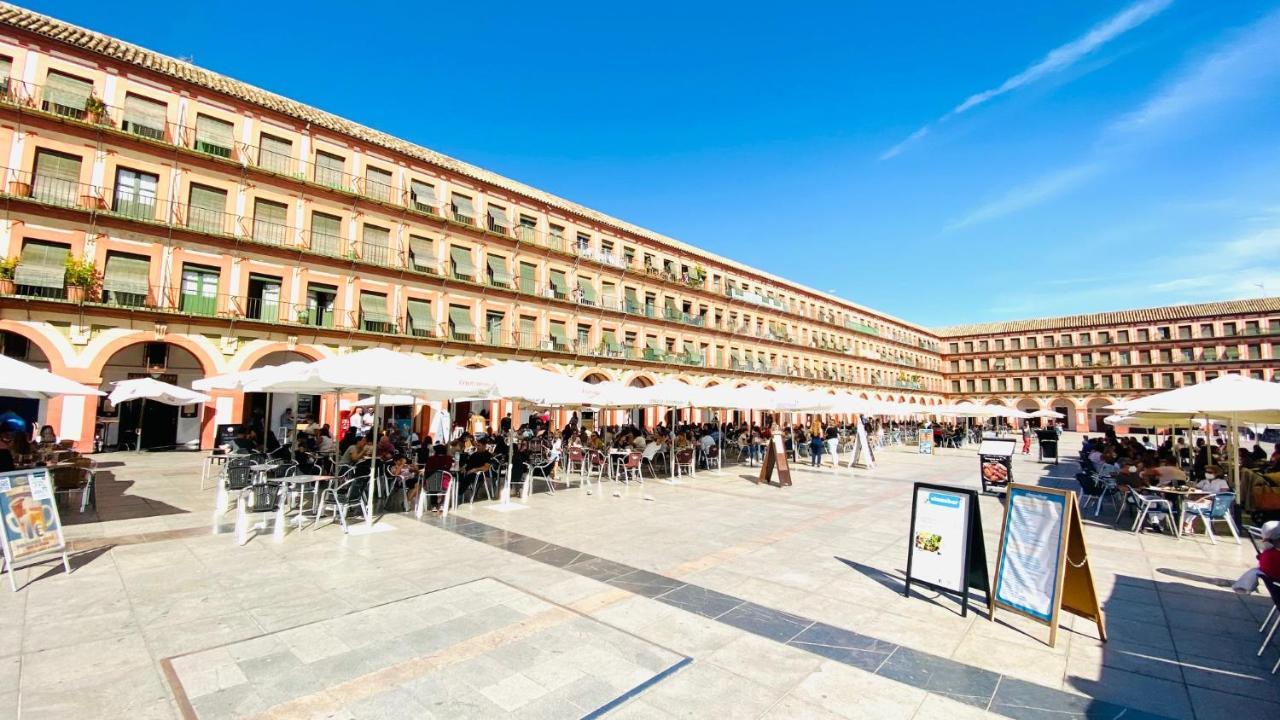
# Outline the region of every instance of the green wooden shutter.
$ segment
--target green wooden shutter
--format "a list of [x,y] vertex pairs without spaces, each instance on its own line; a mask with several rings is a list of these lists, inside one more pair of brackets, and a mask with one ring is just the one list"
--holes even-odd
[[506,260],[500,256],[488,255],[487,260],[488,267],[490,274],[490,279],[493,284],[501,286],[509,286],[512,280],[511,274],[507,268]]
[[360,306],[362,319],[366,325],[366,329],[381,331],[386,328],[369,327],[370,322],[381,325],[390,323],[390,317],[387,311],[387,297],[382,294],[362,291],[360,295]]
[[525,293],[532,294],[536,292],[536,266],[528,263],[520,263],[520,290]]
[[205,115],[197,114],[194,149],[213,155],[226,158],[230,158],[234,143],[233,136],[234,132],[232,123]]
[[552,322],[550,325],[550,334],[555,350],[564,350],[569,347],[565,324],[558,322]]
[[453,212],[455,216],[461,216],[467,218],[474,218],[474,209],[471,198],[463,195],[453,194],[452,197]]
[[407,312],[408,324],[411,334],[421,337],[431,337],[434,324],[429,301],[417,299],[408,299],[407,304]]
[[14,280],[15,284],[36,287],[61,289],[65,287],[65,264],[70,250],[69,246],[38,241],[26,241],[23,246],[19,262],[15,269]]
[[341,189],[348,189],[344,180],[345,174],[344,170],[345,164],[345,159],[339,156],[322,151],[316,151],[315,170],[315,183]]
[[390,238],[389,229],[367,224],[363,226],[361,256],[367,262],[383,265],[389,265],[391,257]]
[[489,219],[491,223],[491,229],[499,229],[509,227],[509,221],[506,210],[503,208],[490,205],[487,209]]
[[33,197],[44,202],[62,205],[74,205],[78,203],[80,174],[82,159],[78,156],[46,150],[38,150],[36,154],[32,193]]
[[560,270],[551,270],[550,275],[550,279],[551,285],[555,293],[556,297],[563,298],[567,297],[569,293],[565,272]]
[[640,305],[637,294],[637,290],[635,288],[627,287],[624,288],[625,306],[626,304],[625,311],[631,313],[638,313],[640,309]]
[[287,205],[262,199],[255,199],[253,223],[253,237],[255,241],[279,245],[286,244],[288,239],[287,214]]
[[158,176],[119,167],[117,172],[113,206],[114,211],[131,218],[151,220],[155,219],[156,213]]
[[93,84],[89,81],[51,70],[47,75],[42,110],[80,119],[84,117],[87,102],[93,93]]
[[578,282],[579,289],[584,303],[593,305],[597,303],[597,294],[591,279],[579,277]]
[[449,319],[451,336],[456,339],[474,339],[475,331],[475,327],[471,320],[471,311],[468,307],[453,306],[449,306]]
[[336,255],[340,253],[342,245],[341,228],[341,220],[337,217],[313,211],[311,230],[311,241],[310,246],[312,251],[330,255]]
[[467,248],[454,246],[450,248],[450,255],[453,266],[453,274],[455,277],[470,280],[474,279],[476,273],[474,265],[472,261],[471,250]]
[[425,212],[432,212],[441,204],[432,185],[420,181],[414,180],[410,182],[411,195],[411,199],[416,209]]
[[188,226],[201,231],[215,233],[225,233],[226,216],[225,212],[227,196],[226,192],[218,189],[193,184],[190,189]]
[[265,134],[261,134],[259,141],[258,166],[266,170],[285,174],[289,173],[292,165],[292,145],[291,141]]
[[519,321],[519,344],[523,347],[532,347],[536,339],[536,322],[534,318],[526,317],[522,316]]
[[610,352],[617,352],[619,349],[616,339],[615,330],[605,329],[602,332],[602,345]]
[[189,313],[210,316],[215,315],[217,311],[217,300],[219,273],[217,269],[191,265],[183,265],[180,305],[181,310]]
[[165,129],[167,122],[167,104],[132,94],[127,94],[125,99],[123,123],[123,129],[127,132],[157,140],[163,140],[165,135]]
[[412,268],[418,271],[432,273],[436,273],[436,260],[433,247],[433,241],[428,238],[417,236],[410,236],[409,241],[410,257]]
[[149,293],[149,272],[150,258],[144,256],[130,255],[118,253],[108,253],[102,281],[102,289],[108,293],[106,300],[111,303],[123,305],[141,305]]

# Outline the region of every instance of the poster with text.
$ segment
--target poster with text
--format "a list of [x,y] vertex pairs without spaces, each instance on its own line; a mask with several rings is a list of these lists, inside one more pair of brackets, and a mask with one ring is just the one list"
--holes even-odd
[[1065,496],[1035,491],[1027,488],[1013,487],[1008,495],[1007,525],[1003,534],[1004,544],[996,577],[995,598],[997,602],[1046,622],[1052,620],[1059,567],[1060,551],[1066,505]]
[[62,547],[59,519],[54,502],[50,477],[46,469],[8,473],[0,478],[0,522],[3,526],[3,536],[11,563]]
[[917,486],[915,500],[915,521],[911,530],[913,543],[910,568],[911,579],[926,582],[938,587],[962,593],[967,592],[965,559],[968,542],[969,495]]

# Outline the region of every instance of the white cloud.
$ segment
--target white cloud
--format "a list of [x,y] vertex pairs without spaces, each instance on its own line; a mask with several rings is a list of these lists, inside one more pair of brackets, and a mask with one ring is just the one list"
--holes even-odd
[[951,223],[946,227],[947,231],[957,230],[1006,216],[1043,202],[1074,189],[1101,171],[1102,165],[1089,163],[1069,167],[1063,170],[1043,176],[1032,183],[1013,189],[997,199],[985,203],[958,220]]
[[1041,59],[1022,71],[1010,77],[998,86],[973,94],[939,118],[915,131],[902,141],[882,153],[880,160],[888,160],[898,155],[910,145],[927,135],[933,126],[988,102],[993,99],[1014,91],[1048,76],[1068,69],[1112,40],[1128,31],[1141,25],[1170,6],[1173,0],[1141,0],[1092,28],[1088,32],[1072,41],[1053,49]]

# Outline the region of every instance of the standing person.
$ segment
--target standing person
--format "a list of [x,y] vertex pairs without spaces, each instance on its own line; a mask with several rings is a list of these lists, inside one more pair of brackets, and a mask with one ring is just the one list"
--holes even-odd
[[1032,431],[1030,425],[1023,421],[1021,433],[1022,437],[1022,454],[1026,455],[1030,454],[1030,450],[1032,435]]
[[351,413],[348,421],[350,430],[355,432],[357,437],[363,434],[364,421],[362,408],[356,406]]
[[296,423],[294,417],[293,412],[291,407],[286,407],[279,418],[280,440],[282,444],[288,444],[291,432],[294,428]]
[[832,457],[833,466],[838,467],[839,431],[835,424],[833,424],[827,427],[825,440],[826,448],[826,453]]
[[812,467],[819,467],[821,463],[821,459],[825,448],[825,440],[820,432],[812,434],[811,438],[809,442],[810,448]]

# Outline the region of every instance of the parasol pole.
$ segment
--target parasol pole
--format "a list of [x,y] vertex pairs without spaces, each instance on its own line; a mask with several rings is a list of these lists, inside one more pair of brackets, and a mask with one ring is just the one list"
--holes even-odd
[[140,400],[140,408],[137,422],[136,439],[136,445],[135,452],[140,453],[141,449],[143,422],[145,413],[145,406],[146,398],[143,396]]

